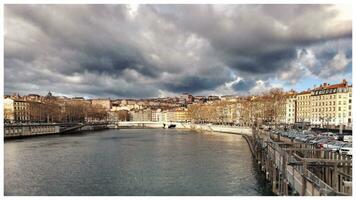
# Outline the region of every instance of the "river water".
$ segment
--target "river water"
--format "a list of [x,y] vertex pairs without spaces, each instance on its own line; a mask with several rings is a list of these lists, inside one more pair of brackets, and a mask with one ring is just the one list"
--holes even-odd
[[259,173],[254,163],[247,143],[241,136],[230,134],[217,133],[201,134],[189,131],[170,129],[111,129],[101,131],[62,136],[58,135],[28,138],[6,141],[4,145],[5,151],[5,157],[4,164],[5,168],[4,181],[5,185],[4,190],[6,195],[143,195],[254,195],[273,195]]

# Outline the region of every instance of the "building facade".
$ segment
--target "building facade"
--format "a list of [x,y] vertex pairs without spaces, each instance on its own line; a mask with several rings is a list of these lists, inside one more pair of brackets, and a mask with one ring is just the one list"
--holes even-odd
[[[324,126],[334,125],[338,126],[339,125],[352,126],[352,86],[348,84],[346,80],[343,80],[341,83],[332,85],[324,83],[318,87],[315,87],[314,89],[302,92],[296,95],[296,102],[295,106],[296,116],[296,122],[309,122],[310,124]],[[289,112],[289,107],[292,106],[287,104],[287,109]],[[287,115],[292,114],[293,113],[289,113]]]
[[312,104],[311,113],[311,124],[317,124],[322,126],[329,125],[342,125],[351,126],[352,122],[352,86],[348,85],[344,79],[343,82],[339,84],[330,85],[325,83],[322,85],[314,89],[311,93],[311,106]]
[[110,99],[92,99],[91,102],[92,105],[95,106],[99,106],[103,108],[107,111],[109,111],[111,108],[111,103]]
[[290,124],[294,124],[296,121],[296,103],[297,97],[296,99],[296,94],[289,94],[286,100],[286,105],[285,120],[286,118],[285,123]]
[[300,122],[302,123],[307,122],[311,122],[310,118],[311,102],[310,103],[311,91],[309,90],[298,93],[296,96],[296,106],[295,110],[297,111],[296,116],[296,122]]
[[25,123],[28,122],[45,122],[44,107],[43,103],[39,102],[32,101],[28,101],[16,99],[7,98],[5,99],[4,100],[4,118],[5,122],[12,122],[10,123],[17,122]]

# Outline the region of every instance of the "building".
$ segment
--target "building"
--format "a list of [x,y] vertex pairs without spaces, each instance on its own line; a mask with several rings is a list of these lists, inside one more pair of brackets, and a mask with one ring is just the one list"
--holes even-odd
[[173,119],[172,117],[171,121],[178,122],[185,122],[190,121],[188,110],[189,109],[176,109],[172,111],[174,114]]
[[310,103],[311,92],[310,90],[306,90],[306,91],[301,92],[296,95],[296,106],[295,110],[297,111],[296,116],[296,122],[300,122],[302,123],[307,122],[311,122],[311,115],[310,117],[311,111],[311,101]]
[[237,101],[237,96],[233,95],[225,95],[221,96],[221,101],[238,102]]
[[318,87],[315,87],[314,89],[302,92],[296,95],[296,122],[308,122],[313,125],[325,126],[334,125],[341,125],[352,126],[352,85],[348,85],[347,81],[344,80],[340,83],[331,85],[326,83],[324,83]]
[[127,110],[118,110],[116,111],[112,111],[108,112],[108,121],[111,122],[115,122],[113,123],[120,121],[129,121],[129,114]]
[[179,98],[178,102],[180,103],[178,104],[183,104],[183,105],[187,104],[191,104],[194,100],[194,98],[191,94],[187,93],[183,93]]
[[291,93],[287,95],[285,109],[286,109],[285,116],[285,123],[290,124],[294,124],[296,121],[296,101],[297,103],[296,93]]
[[34,101],[28,101],[17,99],[6,98],[5,100],[4,98],[4,118],[5,122],[17,123],[18,122],[24,123],[25,122],[44,122],[45,120],[44,107],[43,103]]
[[332,85],[325,83],[314,89],[311,93],[311,123],[323,126],[332,125],[343,125],[352,126],[352,86],[347,84],[347,80],[343,80],[341,83]]
[[207,100],[208,98],[208,101],[216,101],[220,100],[219,96],[215,96],[212,95],[208,96]]
[[216,109],[217,109],[217,114],[219,117],[218,122],[227,123],[235,123],[237,120],[237,104],[235,103],[227,103],[227,100],[226,103],[221,104],[223,105],[218,105]]
[[202,103],[206,102],[206,97],[204,96],[195,96],[194,99],[194,101],[192,102],[197,103]]
[[27,96],[23,96],[23,97],[22,99],[26,101],[43,101],[44,98],[37,94],[28,94]]
[[110,99],[93,99],[92,98],[91,103],[93,106],[98,106],[103,108],[107,111],[109,111],[111,108],[111,103]]
[[130,121],[152,121],[152,110],[146,109],[148,110],[144,110],[132,111],[130,113]]

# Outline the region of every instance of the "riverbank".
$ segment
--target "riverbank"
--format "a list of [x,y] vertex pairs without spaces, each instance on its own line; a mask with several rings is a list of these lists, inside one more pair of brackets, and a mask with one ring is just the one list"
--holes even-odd
[[202,124],[184,123],[182,122],[132,122],[120,122],[119,124],[115,126],[111,126],[111,128],[125,129],[128,128],[154,128],[161,129],[164,127],[164,123],[166,126],[173,124],[175,125],[175,129],[179,129],[192,130],[194,131],[203,133],[204,132],[213,132],[230,133],[244,135],[248,135],[252,136],[252,127],[227,126],[222,125]]
[[44,136],[48,135],[65,134],[79,133],[83,131],[92,131],[108,129],[107,125],[105,124],[78,124],[70,126],[66,126],[57,124],[16,124],[12,125],[5,125],[4,128],[4,138],[5,140],[22,138],[29,137]]

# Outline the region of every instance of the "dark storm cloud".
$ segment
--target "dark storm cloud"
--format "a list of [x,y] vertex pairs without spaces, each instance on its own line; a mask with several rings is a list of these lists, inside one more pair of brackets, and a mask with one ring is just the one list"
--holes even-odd
[[312,55],[312,57],[307,58],[306,61],[313,61],[306,64],[311,73],[319,77],[326,78],[332,77],[335,74],[341,75],[345,75],[350,72],[350,67],[352,64],[352,38],[348,39],[344,39],[335,41],[330,41],[310,47],[308,52],[303,54],[304,57],[308,57],[308,55]]
[[[133,39],[130,38],[132,29],[127,18],[124,6],[113,6],[113,8],[106,6],[66,6],[62,5],[51,9],[53,7],[31,6],[13,6],[11,10],[16,16],[38,28],[39,31],[47,38],[49,38],[48,45],[44,50],[55,53],[55,55],[64,61],[68,58],[73,60],[78,67],[69,66],[74,63],[49,63],[53,69],[60,73],[68,74],[69,75],[76,72],[81,73],[85,71],[91,71],[94,73],[105,73],[115,75],[119,74],[127,68],[134,69],[144,75],[155,77],[156,75],[154,66],[150,64],[144,59],[140,49],[129,41]],[[108,25],[103,21],[113,16],[119,18]],[[37,45],[42,48],[40,39]],[[62,18],[64,21],[57,25]],[[68,17],[63,15],[69,14]],[[52,11],[56,11],[53,15]]]
[[232,84],[232,88],[236,91],[247,91],[254,87],[256,85],[256,81],[250,80],[239,80],[241,81]]
[[252,54],[248,56],[239,56],[239,54],[235,54],[238,56],[233,56],[226,58],[228,64],[231,68],[236,69],[242,72],[252,73],[256,74],[267,74],[272,73],[285,67],[288,62],[296,58],[296,49],[281,49],[283,50],[274,51],[258,54]]
[[[301,72],[307,72],[323,78],[332,76],[336,71],[346,73],[350,72],[352,50],[350,43],[352,33],[350,16],[346,19],[338,19],[344,13],[338,7],[326,5],[143,5],[136,8],[124,5],[5,5],[5,93],[20,91],[26,93],[55,91],[61,94],[92,96],[127,97],[149,97],[167,93],[191,92],[196,93],[217,93],[238,77],[243,79],[231,85],[230,92],[250,90],[260,85],[270,85],[266,82],[274,79],[299,81]],[[260,79],[262,84],[255,84]]]
[[173,91],[181,93],[184,92],[189,92],[194,93],[203,90],[211,89],[213,90],[220,85],[224,83],[227,79],[217,79],[214,77],[210,77],[190,76],[186,76],[174,82],[169,82],[164,84],[164,87],[170,91]]
[[346,56],[348,59],[352,59],[352,49],[350,48],[346,50]]
[[180,26],[191,31],[196,32],[208,39],[224,62],[231,67],[239,71],[254,73],[273,73],[283,68],[296,57],[296,49],[301,46],[308,45],[335,39],[351,37],[351,23],[347,22],[335,29],[327,24],[337,15],[337,11],[331,10],[329,5],[283,5],[279,6],[273,5],[238,5],[226,7],[222,6],[183,6],[177,6],[177,12],[167,11],[159,7],[155,9],[157,13],[170,20],[175,22]]

